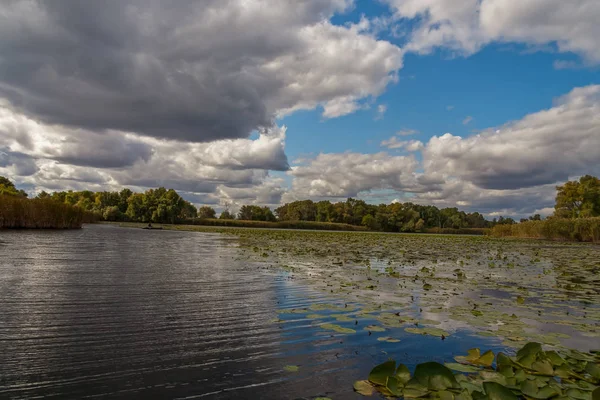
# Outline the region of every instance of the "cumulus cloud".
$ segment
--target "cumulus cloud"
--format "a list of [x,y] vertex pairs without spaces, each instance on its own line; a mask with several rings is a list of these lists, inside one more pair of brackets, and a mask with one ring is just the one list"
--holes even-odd
[[572,175],[600,172],[600,84],[574,89],[568,94],[556,100],[554,107],[528,115],[522,119],[465,139],[448,133],[439,137],[435,136],[430,139],[423,152],[423,164],[426,172],[442,172],[448,175],[457,176],[482,188],[491,189],[512,189],[528,187],[563,181]]
[[560,52],[571,52],[581,55],[587,62],[596,64],[600,62],[600,43],[597,39],[600,35],[600,2],[593,0],[564,1],[560,0],[463,0],[458,2],[453,0],[385,0],[395,12],[395,18],[416,20],[416,27],[410,34],[406,48],[409,52],[428,53],[440,47],[463,54],[472,54],[491,41],[508,42],[516,42],[539,46],[553,43]]
[[15,0],[4,4],[0,19],[0,94],[23,113],[46,124],[61,125],[93,131],[117,130],[162,138],[200,142],[247,137],[252,130],[271,127],[276,116],[302,109],[310,109],[323,105],[325,118],[354,112],[360,99],[378,96],[396,76],[402,65],[402,52],[398,47],[369,35],[360,24],[352,26],[336,26],[329,21],[332,16],[349,8],[352,0],[305,0],[290,2],[271,0],[248,2],[243,0],[157,1],[132,0],[113,2],[101,2]]
[[388,188],[398,190],[402,190],[414,185],[414,172],[418,163],[413,156],[392,156],[386,153],[366,154],[346,152],[348,153],[337,153],[321,154],[310,160],[304,165],[294,166],[289,173],[293,178],[291,191],[284,194],[284,201],[289,201],[293,199],[314,198],[353,197],[363,192],[375,189]]
[[386,147],[390,149],[404,149],[410,152],[414,152],[417,151],[422,150],[424,146],[422,142],[418,140],[409,140],[407,141],[399,140],[397,136],[394,136],[389,139],[382,141],[381,144],[382,147]]

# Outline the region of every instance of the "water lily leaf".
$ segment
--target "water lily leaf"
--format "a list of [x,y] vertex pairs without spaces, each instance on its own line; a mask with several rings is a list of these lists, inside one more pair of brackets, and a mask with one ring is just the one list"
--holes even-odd
[[498,372],[507,378],[511,378],[515,376],[515,375],[513,367],[507,365],[503,365],[497,367]]
[[514,364],[513,363],[512,359],[508,356],[501,352],[497,354],[496,361],[498,366],[511,366]]
[[368,378],[369,382],[382,386],[386,386],[387,380],[388,377],[393,376],[396,370],[396,362],[392,360],[389,360],[373,368],[370,373]]
[[596,379],[600,379],[600,365],[590,362],[588,362],[585,370],[586,372]]
[[395,376],[402,384],[406,384],[411,378],[411,375],[409,370],[407,366],[403,364],[399,364],[395,372]]
[[478,368],[474,366],[457,363],[445,363],[444,365],[450,369],[456,371],[468,373],[475,373],[480,371],[480,368]]
[[560,393],[554,388],[548,385],[539,388],[537,382],[532,380],[527,380],[522,383],[520,388],[522,393],[527,396],[535,399],[539,399],[544,400],[555,396]]
[[430,390],[426,387],[419,383],[419,382],[416,378],[412,378],[409,382],[407,382],[404,388],[403,393],[404,398],[417,398],[427,396],[430,394]]
[[538,372],[545,375],[552,376],[554,375],[554,370],[550,362],[546,360],[541,360],[532,363],[532,369],[533,369]]
[[517,400],[517,397],[511,390],[500,384],[495,382],[484,382],[483,386],[489,400]]
[[412,328],[405,328],[404,330],[409,333],[434,336],[440,337],[442,336],[446,337],[451,335],[450,334],[443,330],[438,328],[431,328],[427,327],[423,328],[414,328],[410,327]]
[[449,391],[440,391],[436,393],[438,398],[441,400],[454,400],[455,397],[453,393]]
[[481,379],[482,377],[484,381],[489,381],[498,383],[505,386],[507,385],[506,377],[500,373],[495,371],[483,370],[480,373]]
[[600,387],[597,387],[592,393],[592,400],[600,400]]
[[471,314],[475,316],[483,316],[483,312],[482,312],[478,310],[471,310]]
[[484,354],[472,363],[476,364],[486,366],[488,367],[492,365],[493,362],[495,357],[493,352],[490,350],[484,353]]
[[400,390],[402,386],[396,377],[392,376],[388,376],[386,384],[386,388],[392,395],[397,397],[400,396],[401,392]]
[[380,337],[376,340],[381,341],[382,341],[390,343],[397,343],[401,340],[390,337]]
[[480,349],[478,348],[473,348],[468,350],[468,355],[466,356],[457,356],[453,358],[457,361],[457,362],[462,363],[466,362],[469,363],[475,360],[477,360],[480,356]]
[[572,399],[581,400],[590,400],[592,397],[592,393],[578,389],[574,388],[571,388],[566,391],[567,396]]
[[352,334],[357,332],[354,329],[346,328],[339,325],[327,323],[321,325],[320,324],[321,328],[328,330],[332,330],[339,333],[348,334]]
[[436,362],[429,362],[417,365],[414,375],[415,379],[422,385],[432,390],[444,390],[450,388],[456,388],[460,387],[457,381],[450,369],[449,369],[443,365]]
[[518,296],[516,300],[518,304],[524,304],[525,300],[522,296]]
[[299,367],[295,365],[286,365],[284,368],[285,371],[288,372],[297,372],[299,369]]
[[517,352],[517,360],[519,360],[527,356],[534,356],[538,354],[538,353],[542,351],[542,347],[540,343],[533,342],[529,342],[524,346]]
[[374,388],[368,381],[364,380],[359,380],[361,381],[356,381],[354,384],[354,390],[358,393],[364,396],[371,396],[375,393],[375,389]]
[[377,332],[382,332],[386,331],[386,329],[380,326],[374,325],[369,325],[363,328],[363,329],[368,331]]
[[560,366],[564,364],[565,360],[555,351],[549,351],[545,352],[545,354],[548,359],[552,364],[554,366]]

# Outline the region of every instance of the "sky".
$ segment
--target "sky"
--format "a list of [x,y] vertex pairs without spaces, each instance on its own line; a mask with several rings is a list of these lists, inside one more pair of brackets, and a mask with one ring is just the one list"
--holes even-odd
[[402,201],[480,212],[490,218],[501,215],[518,217],[552,213],[557,185],[586,174],[600,175],[600,23],[599,0],[289,0],[210,0],[194,1],[130,0],[101,2],[8,0],[0,4],[0,173],[33,195],[43,190],[117,190],[126,187],[139,191],[160,186],[174,189],[192,203],[236,210],[241,204],[277,205],[300,199],[342,201],[351,196],[374,204]]

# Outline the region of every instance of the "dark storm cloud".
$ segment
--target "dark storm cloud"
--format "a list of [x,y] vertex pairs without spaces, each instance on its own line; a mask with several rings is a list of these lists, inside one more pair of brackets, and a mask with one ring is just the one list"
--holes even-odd
[[0,148],[0,168],[12,167],[14,175],[19,176],[30,176],[36,173],[39,169],[36,163],[34,158],[28,155],[21,153],[17,152],[13,152],[8,149]]
[[[351,103],[363,97],[378,95],[393,78],[401,63],[401,50],[390,44],[350,30],[323,24],[335,11],[345,10],[351,0],[320,0],[243,2],[239,0],[165,1],[154,0],[100,1],[61,0],[45,1],[21,0],[4,3],[0,15],[0,97],[6,98],[14,108],[47,124],[55,124],[100,131],[108,129],[133,132],[144,135],[198,142],[247,137],[252,130],[272,126],[277,111],[312,107],[342,98]],[[322,85],[334,73],[340,76],[336,85]],[[363,59],[368,53],[370,62],[350,63],[343,58]],[[334,52],[314,51],[326,42]]]
[[[119,1],[89,2],[59,0],[47,2],[17,1],[4,5],[6,11],[0,14],[0,95],[25,112],[36,116],[47,123],[69,125],[95,130],[110,129],[143,132],[155,136],[199,141],[243,137],[256,127],[270,125],[272,119],[263,102],[271,87],[265,83],[266,77],[253,70],[244,70],[241,59],[232,58],[230,64],[226,63],[222,54],[211,55],[208,49],[185,47],[203,39],[192,34],[178,41],[178,28],[190,28],[193,16],[201,14],[197,2],[161,2],[131,1],[124,5]],[[214,6],[216,1],[202,1],[203,6]]]

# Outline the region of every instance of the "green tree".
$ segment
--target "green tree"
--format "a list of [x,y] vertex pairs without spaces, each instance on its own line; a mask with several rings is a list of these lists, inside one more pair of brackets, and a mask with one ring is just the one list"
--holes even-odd
[[18,190],[15,186],[8,178],[1,176],[0,177],[0,195],[5,195],[21,197],[27,197],[27,193],[22,190]]
[[231,220],[235,219],[235,215],[230,212],[230,211],[226,209],[220,214],[219,219],[230,220]]
[[203,206],[198,209],[198,218],[203,219],[212,219],[216,217],[216,213],[215,209],[209,206]]
[[555,207],[555,215],[559,217],[568,218],[580,218],[600,216],[600,179],[586,174],[577,181],[569,181],[561,186],[557,186],[557,193]]

